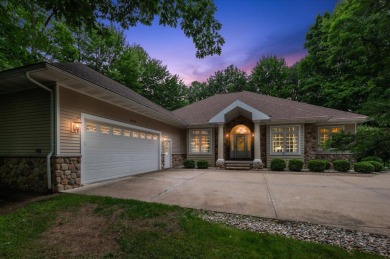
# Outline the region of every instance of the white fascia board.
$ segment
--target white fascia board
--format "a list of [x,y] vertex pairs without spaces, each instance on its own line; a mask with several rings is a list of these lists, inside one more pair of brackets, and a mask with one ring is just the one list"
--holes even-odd
[[254,121],[269,120],[270,118],[269,116],[262,112],[239,100],[236,100],[224,109],[209,120],[209,123],[225,123],[225,115],[234,109],[239,107],[249,112],[251,112],[252,116],[252,120]]

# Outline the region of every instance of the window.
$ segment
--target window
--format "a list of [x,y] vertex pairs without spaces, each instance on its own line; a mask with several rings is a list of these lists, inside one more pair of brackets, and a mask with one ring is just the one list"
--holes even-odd
[[319,136],[318,141],[320,146],[324,144],[325,144],[326,141],[331,138],[332,134],[337,133],[341,133],[339,132],[343,131],[343,127],[341,126],[321,126],[323,127],[319,127]]
[[190,130],[190,153],[195,154],[210,154],[211,152],[211,130]]
[[279,126],[277,127],[271,127],[271,153],[276,154],[280,154],[278,153],[285,154],[287,153],[292,154],[299,154],[299,130],[300,130],[299,126]]

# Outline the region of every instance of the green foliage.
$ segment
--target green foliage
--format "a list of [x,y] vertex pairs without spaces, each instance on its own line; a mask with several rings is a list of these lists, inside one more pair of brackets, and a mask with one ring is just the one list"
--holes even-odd
[[233,92],[239,92],[245,90],[247,85],[247,76],[245,72],[230,64],[225,70],[215,72],[215,74],[209,77],[207,81],[209,94],[207,95],[211,96],[217,94]]
[[183,161],[183,164],[185,168],[195,168],[195,167],[196,164],[194,160],[187,159]]
[[375,161],[383,164],[383,160],[381,158],[374,156],[367,156],[369,157],[365,157],[360,160],[362,162],[371,161]]
[[275,158],[271,160],[271,164],[270,164],[272,172],[273,171],[283,171],[286,167],[286,163],[283,159],[277,158]]
[[292,159],[288,161],[288,167],[290,171],[299,172],[302,170],[304,163],[302,160],[296,159]]
[[346,171],[350,170],[350,162],[346,160],[337,160],[333,161],[333,166],[334,170],[341,172],[348,172]]
[[365,173],[372,173],[374,171],[375,167],[369,162],[359,162],[354,164],[354,169],[356,172]]
[[250,81],[251,89],[254,92],[272,96],[286,98],[290,96],[290,92],[288,79],[289,79],[289,69],[284,59],[285,58],[279,58],[275,56],[269,56],[267,57],[263,57],[258,61],[256,66],[253,68]]
[[333,134],[331,140],[327,144],[328,147],[333,149],[337,151],[339,150],[344,151],[347,149],[351,151],[355,157],[359,160],[364,157],[370,156],[374,156],[378,157],[385,162],[390,160],[390,149],[388,148],[390,145],[390,128],[382,128],[366,126],[358,126],[356,134],[347,133],[343,133]]
[[302,90],[301,100],[347,111],[359,111],[369,115],[378,123],[383,126],[390,125],[390,90],[387,85],[390,80],[390,47],[387,33],[390,29],[390,24],[388,20],[388,14],[390,7],[390,1],[372,1],[346,0],[339,3],[332,14],[326,13],[322,16],[317,17],[315,23],[310,29],[306,36],[305,46],[309,54],[301,63],[298,73]]
[[104,1],[100,0],[96,1],[83,0],[75,1],[60,0],[56,1],[36,0],[30,1],[33,5],[37,5],[45,9],[47,13],[51,13],[56,20],[64,19],[66,23],[75,27],[85,26],[87,28],[93,28],[99,22],[103,20],[107,20],[120,25],[124,30],[139,24],[150,26],[157,16],[159,20],[158,24],[175,28],[179,25],[181,29],[187,37],[192,38],[196,49],[196,57],[201,58],[207,56],[221,53],[221,48],[224,43],[224,39],[219,33],[222,26],[215,18],[216,7],[212,1],[206,0],[195,0],[190,2],[174,0],[166,1],[157,0],[149,1]]
[[313,172],[322,172],[326,169],[328,161],[324,160],[310,160],[308,163],[308,169]]
[[384,166],[383,163],[375,161],[363,161],[369,163],[374,166],[374,171],[376,172],[380,172],[384,170]]
[[210,166],[209,165],[208,161],[204,160],[200,160],[195,164],[197,164],[197,168],[200,169],[206,169]]

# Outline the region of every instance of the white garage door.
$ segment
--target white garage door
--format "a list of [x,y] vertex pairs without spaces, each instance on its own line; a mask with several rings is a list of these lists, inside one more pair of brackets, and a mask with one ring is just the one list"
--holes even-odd
[[83,183],[90,183],[147,172],[159,170],[160,159],[159,146],[160,136],[155,132],[146,130],[132,128],[131,125],[125,126],[121,124],[116,125],[97,121],[90,121],[86,120],[84,130],[84,138],[83,177]]

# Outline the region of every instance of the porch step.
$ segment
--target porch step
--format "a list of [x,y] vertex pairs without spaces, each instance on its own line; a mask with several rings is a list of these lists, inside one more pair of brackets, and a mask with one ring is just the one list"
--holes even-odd
[[224,167],[228,170],[250,170],[252,167],[252,162],[250,161],[225,161]]

